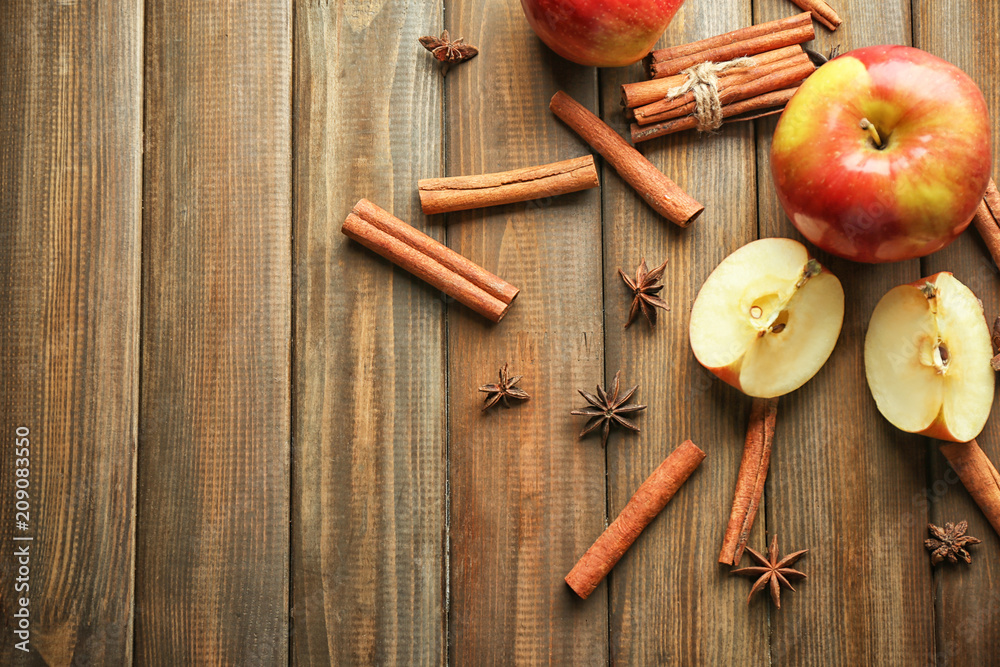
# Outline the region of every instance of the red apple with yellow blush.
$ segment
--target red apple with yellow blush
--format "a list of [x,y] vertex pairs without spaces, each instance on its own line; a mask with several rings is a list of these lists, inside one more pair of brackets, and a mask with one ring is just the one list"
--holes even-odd
[[988,184],[992,159],[988,110],[982,94],[972,79],[954,65],[921,50],[903,46],[875,46],[852,51],[826,63],[805,80],[786,107],[775,129],[771,152],[772,173],[779,200],[794,225],[813,244],[840,257],[870,263],[898,261],[924,256],[944,247],[968,226]]
[[624,66],[636,62],[648,54],[659,37],[667,27],[683,0],[520,0],[527,20],[540,39],[550,48],[562,57],[582,65],[606,67]]

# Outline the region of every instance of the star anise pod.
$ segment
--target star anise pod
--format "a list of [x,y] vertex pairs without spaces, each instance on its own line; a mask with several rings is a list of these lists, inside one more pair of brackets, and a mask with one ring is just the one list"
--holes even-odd
[[499,381],[495,384],[487,384],[479,387],[479,392],[484,392],[488,394],[484,400],[484,411],[498,403],[502,399],[505,407],[510,407],[509,399],[526,400],[531,398],[525,391],[514,386],[521,380],[523,376],[508,377],[508,364],[505,363],[503,367],[499,369]]
[[826,55],[805,47],[802,48],[816,67],[819,67],[829,61],[836,58],[840,54],[841,45],[837,43]]
[[447,30],[444,30],[440,37],[428,36],[420,37],[419,41],[435,58],[443,63],[442,74],[446,75],[451,65],[466,61],[478,55],[478,49],[465,43],[464,38],[460,38],[452,41]]
[[602,446],[606,446],[611,426],[618,425],[636,432],[640,431],[638,425],[622,415],[638,412],[647,408],[645,405],[633,404],[626,404],[638,388],[638,384],[634,386],[619,397],[620,385],[620,371],[616,373],[610,393],[605,392],[601,386],[597,385],[597,396],[581,390],[578,391],[590,405],[581,409],[573,410],[571,414],[591,417],[579,436],[582,437],[603,425],[602,438]]
[[943,529],[933,524],[928,524],[929,532],[937,539],[928,539],[924,541],[925,548],[931,552],[931,562],[935,565],[946,559],[952,563],[957,563],[959,558],[967,563],[971,563],[971,556],[965,548],[968,545],[978,544],[982,541],[975,537],[964,535],[968,527],[967,521],[961,521],[957,524],[946,523]]
[[637,270],[635,282],[619,268],[620,275],[634,295],[629,314],[626,328],[631,324],[641,311],[651,325],[655,327],[657,316],[656,307],[669,311],[670,307],[656,294],[663,289],[663,285],[657,285],[663,273],[667,262],[652,270],[648,269],[644,258]]
[[754,595],[769,585],[772,599],[776,607],[780,609],[780,586],[783,585],[793,591],[795,590],[791,585],[787,578],[806,578],[805,574],[789,567],[809,551],[801,550],[779,559],[778,554],[777,535],[772,538],[768,559],[750,547],[746,547],[745,551],[761,565],[757,567],[749,567],[732,570],[731,574],[759,577],[753,586],[747,598],[748,605]]

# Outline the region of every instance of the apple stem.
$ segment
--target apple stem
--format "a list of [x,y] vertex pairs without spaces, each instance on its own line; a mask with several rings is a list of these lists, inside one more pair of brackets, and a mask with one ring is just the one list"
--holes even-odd
[[867,118],[863,118],[860,122],[860,128],[867,131],[878,148],[882,148],[882,142],[879,133],[875,127]]
[[800,277],[795,286],[796,290],[802,288],[809,280],[822,272],[822,266],[816,259],[809,259],[803,269],[802,275]]

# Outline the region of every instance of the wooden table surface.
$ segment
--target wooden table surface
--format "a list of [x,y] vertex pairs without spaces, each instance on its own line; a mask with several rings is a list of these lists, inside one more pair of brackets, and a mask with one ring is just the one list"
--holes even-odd
[[[770,477],[751,541],[759,549],[776,532],[784,550],[810,548],[800,567],[810,575],[777,611],[763,596],[745,605],[750,583],[716,564],[740,459],[751,401],[698,366],[686,339],[690,305],[706,276],[729,252],[758,237],[799,237],[776,203],[767,159],[774,118],[727,126],[715,136],[675,135],[642,146],[648,158],[707,207],[687,231],[663,221],[600,159],[601,188],[546,200],[431,218],[421,216],[415,184],[419,178],[498,171],[585,155],[589,148],[547,110],[550,95],[562,88],[624,133],[618,86],[641,77],[639,66],[604,71],[572,65],[549,52],[530,31],[517,0],[325,0],[32,2],[0,1],[0,435],[0,598],[3,664],[595,664],[982,665],[1000,662],[1000,542],[932,441],[898,432],[880,417],[866,386],[861,347],[872,307],[891,286],[950,269],[997,315],[1000,276],[974,231],[926,259],[873,267],[819,255],[844,282],[848,304],[842,337],[829,362],[809,384],[781,401]],[[979,82],[995,119],[1000,113],[999,4],[958,0],[837,0],[844,25],[833,34],[817,25],[817,50],[909,43],[955,62]],[[522,289],[508,316],[496,326],[342,236],[339,225],[361,196],[372,200]],[[707,459],[588,601],[580,601],[562,578],[656,464],[687,437],[707,451]],[[660,43],[679,44],[798,12],[788,0],[687,0]],[[646,405],[641,434],[579,440],[578,389],[591,390],[620,371]],[[664,297],[672,307],[654,332],[642,322],[623,330],[630,298],[616,270],[633,271],[642,258],[666,265]],[[927,523],[963,520],[981,540],[971,566],[931,566],[923,545]],[[446,28],[481,48],[480,56],[443,77],[416,39]],[[30,652],[15,649],[15,545],[30,544]],[[508,361],[532,400],[482,415],[478,391]],[[30,430],[30,522],[15,527],[14,441],[18,426]],[[994,462],[1000,461],[1000,418],[979,439]]]

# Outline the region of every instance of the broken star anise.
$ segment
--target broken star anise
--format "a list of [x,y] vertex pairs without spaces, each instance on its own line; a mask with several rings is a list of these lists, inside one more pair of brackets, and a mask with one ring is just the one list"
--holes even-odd
[[480,386],[478,391],[488,393],[485,399],[483,408],[484,411],[496,404],[502,399],[505,407],[510,407],[509,399],[526,400],[531,398],[525,391],[515,386],[524,376],[520,376],[508,377],[508,364],[505,363],[503,367],[499,369],[499,381],[495,384],[492,383]]
[[780,586],[783,585],[793,591],[795,590],[791,585],[787,578],[806,578],[805,574],[789,567],[809,551],[801,549],[779,560],[778,553],[777,537],[775,534],[769,549],[768,559],[748,546],[745,550],[761,567],[749,567],[732,570],[731,574],[759,577],[753,586],[747,599],[748,604],[756,593],[762,590],[769,584],[772,599],[776,607],[780,609]]
[[931,552],[931,562],[935,565],[946,559],[954,564],[960,559],[967,563],[971,563],[971,556],[965,548],[968,545],[978,544],[982,541],[975,537],[964,535],[968,527],[967,521],[962,521],[956,524],[946,523],[943,529],[933,524],[928,524],[928,529],[935,539],[928,539],[924,541],[925,548]]
[[626,328],[631,324],[641,311],[651,325],[655,327],[657,316],[656,307],[669,311],[669,306],[656,294],[663,289],[663,285],[657,285],[664,271],[667,261],[650,272],[644,258],[637,270],[635,282],[619,268],[619,274],[633,293],[634,297],[629,313]]
[[428,36],[420,37],[419,41],[435,58],[443,63],[442,74],[446,75],[451,65],[466,61],[478,55],[478,49],[465,43],[464,38],[460,38],[452,41],[447,30],[444,30],[440,37]]
[[581,395],[590,405],[584,408],[573,410],[571,414],[589,416],[590,420],[580,434],[580,438],[603,425],[602,438],[602,446],[606,446],[611,426],[615,424],[636,432],[640,431],[638,425],[622,415],[638,412],[647,408],[645,405],[633,404],[626,404],[638,388],[638,385],[634,386],[619,397],[620,383],[620,371],[616,373],[610,393],[605,392],[601,386],[597,385],[597,396],[584,391],[578,390]]

